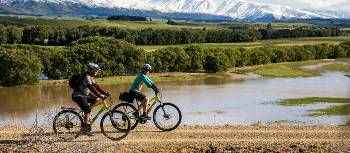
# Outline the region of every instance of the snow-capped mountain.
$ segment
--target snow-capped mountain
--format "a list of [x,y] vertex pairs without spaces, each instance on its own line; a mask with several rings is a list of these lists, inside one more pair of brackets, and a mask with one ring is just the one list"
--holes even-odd
[[[250,2],[243,0],[0,0],[1,3],[9,5],[13,7],[23,7],[24,5],[28,7],[27,3],[40,3],[42,8],[46,6],[43,4],[51,4],[69,6],[77,6],[100,10],[102,9],[111,10],[124,9],[144,11],[154,11],[162,13],[174,13],[197,14],[204,14],[229,17],[235,20],[252,21],[268,19],[269,20],[281,19],[300,18],[304,19],[311,18],[350,18],[350,13],[344,12],[340,13],[333,11],[318,11],[314,10],[312,11],[296,9],[277,5],[270,5]],[[101,14],[110,15],[107,10],[102,12],[94,12],[100,16]]]

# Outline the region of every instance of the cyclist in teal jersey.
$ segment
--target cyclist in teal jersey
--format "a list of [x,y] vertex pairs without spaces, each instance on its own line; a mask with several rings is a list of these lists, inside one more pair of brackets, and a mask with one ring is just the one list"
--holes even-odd
[[147,75],[150,71],[151,70],[151,66],[148,64],[143,64],[141,71],[136,77],[130,88],[129,92],[133,98],[134,97],[137,100],[141,102],[142,102],[143,108],[143,114],[141,117],[148,119],[150,119],[149,115],[148,117],[147,107],[149,102],[149,98],[147,98],[142,92],[141,94],[142,85],[145,84],[146,84],[148,88],[152,88],[155,92],[156,94],[159,93],[159,89],[155,86],[152,80],[151,81]]

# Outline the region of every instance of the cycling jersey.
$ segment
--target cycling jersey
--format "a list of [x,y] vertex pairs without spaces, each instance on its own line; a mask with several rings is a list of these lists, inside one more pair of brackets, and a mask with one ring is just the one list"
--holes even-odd
[[143,83],[145,83],[149,89],[150,88],[151,88],[153,84],[153,83],[149,78],[148,76],[142,73],[140,73],[135,79],[130,89],[130,90],[135,91],[141,91],[141,90]]

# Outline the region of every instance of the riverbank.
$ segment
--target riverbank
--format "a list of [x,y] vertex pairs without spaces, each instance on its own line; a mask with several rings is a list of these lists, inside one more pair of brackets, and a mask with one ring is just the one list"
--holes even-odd
[[29,139],[36,136],[35,133],[29,133],[30,129],[26,129],[11,127],[1,128],[0,135],[0,151],[3,152],[95,152],[181,152],[185,153],[188,152],[346,152],[350,151],[350,126],[236,126],[229,125],[225,126],[181,126],[176,130],[169,132],[161,132],[152,126],[148,126],[138,127],[134,130],[124,139],[120,141],[111,141],[102,135],[97,126],[93,128],[94,137],[81,136],[73,141],[66,142],[58,141],[47,141],[51,138],[55,138],[51,129],[45,130],[41,137],[35,139]]
[[[248,79],[252,77],[250,76],[238,75],[241,74],[253,73],[265,77],[280,77],[284,78],[291,77],[309,77],[320,76],[322,72],[329,71],[337,71],[345,73],[350,73],[350,58],[345,58],[343,59],[335,59],[315,60],[295,62],[288,62],[282,63],[252,66],[240,67],[232,68],[225,72],[217,73],[207,73],[203,72],[199,73],[172,72],[158,73],[151,73],[150,78],[155,82],[178,81],[182,81],[201,80],[209,78],[217,77],[222,78],[243,79]],[[97,78],[96,81],[101,84],[115,84],[130,83],[134,80],[135,76],[118,76],[101,78]],[[68,84],[68,80],[41,80],[39,84],[45,86],[52,85],[59,85]]]
[[243,67],[230,69],[230,73],[242,73],[240,74],[253,73],[265,77],[277,77],[284,78],[307,77],[312,77],[319,76],[323,73],[329,71],[334,71],[346,73],[350,73],[350,60],[348,57],[343,59],[333,59],[315,60],[295,62],[289,62],[273,64],[264,65],[252,66]]
[[[149,78],[150,77],[152,81],[157,82],[178,81],[184,81],[199,80],[216,77],[221,78],[227,78],[231,76],[230,74],[226,72],[218,73],[194,73],[174,72],[165,72],[163,73],[153,73],[149,74]],[[135,75],[131,75],[133,76],[117,76],[100,78],[96,78],[96,82],[100,84],[116,84],[131,83],[135,79]],[[61,85],[68,84],[68,80],[40,80],[40,85],[48,86],[49,85]]]

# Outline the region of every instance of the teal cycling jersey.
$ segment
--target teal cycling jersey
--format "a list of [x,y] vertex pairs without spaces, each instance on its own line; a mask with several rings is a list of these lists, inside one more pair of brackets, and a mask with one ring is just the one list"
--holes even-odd
[[151,87],[153,84],[154,83],[150,80],[148,76],[141,73],[142,74],[138,74],[131,86],[130,90],[135,91],[140,91],[142,87],[142,85],[144,82],[147,86],[147,87],[151,88]]

